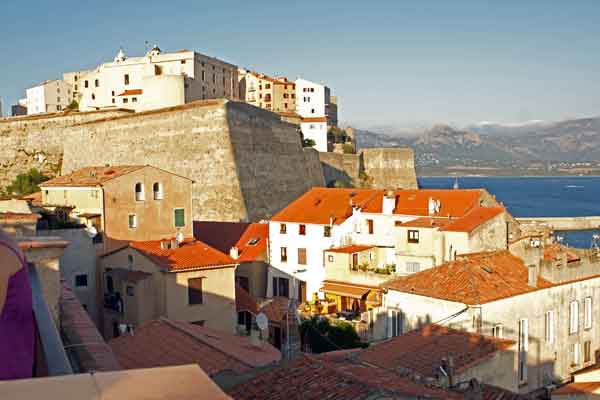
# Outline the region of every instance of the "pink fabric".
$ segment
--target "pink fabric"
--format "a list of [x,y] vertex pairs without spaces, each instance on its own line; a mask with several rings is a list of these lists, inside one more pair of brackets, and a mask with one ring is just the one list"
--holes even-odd
[[[9,278],[5,303],[0,315],[0,380],[30,378],[33,374],[35,325],[32,304],[32,294],[28,276],[27,264],[22,255],[15,247],[8,242],[0,241],[0,246],[8,248],[17,255],[21,262],[22,266],[16,273]],[[0,259],[0,268],[3,268],[2,261]]]

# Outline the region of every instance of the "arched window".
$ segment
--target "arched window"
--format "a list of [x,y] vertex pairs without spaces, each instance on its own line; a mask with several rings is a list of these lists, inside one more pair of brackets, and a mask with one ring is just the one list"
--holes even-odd
[[141,201],[145,200],[143,184],[138,182],[138,183],[135,184],[135,197],[137,201]]
[[161,183],[157,182],[156,181],[153,185],[153,188],[154,200],[162,200],[163,198],[163,187]]

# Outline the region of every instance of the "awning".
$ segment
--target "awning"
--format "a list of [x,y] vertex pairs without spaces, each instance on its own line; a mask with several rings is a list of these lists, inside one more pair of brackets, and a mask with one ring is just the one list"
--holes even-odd
[[372,289],[353,285],[349,284],[336,283],[328,282],[324,282],[321,292],[354,298],[361,299],[365,297]]
[[98,213],[80,213],[82,214],[78,214],[75,216],[82,218],[88,218],[86,219],[92,218],[99,217],[102,215]]

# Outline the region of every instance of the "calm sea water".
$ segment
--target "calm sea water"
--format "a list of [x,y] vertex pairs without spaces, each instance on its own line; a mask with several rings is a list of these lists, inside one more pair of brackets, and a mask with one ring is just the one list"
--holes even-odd
[[[600,177],[458,177],[459,188],[484,188],[494,195],[515,217],[558,216],[564,217],[600,215]],[[592,234],[600,232],[588,231],[581,232],[569,232],[561,233],[567,244],[577,247],[590,247]],[[455,177],[428,177],[419,179],[420,188],[453,188]]]

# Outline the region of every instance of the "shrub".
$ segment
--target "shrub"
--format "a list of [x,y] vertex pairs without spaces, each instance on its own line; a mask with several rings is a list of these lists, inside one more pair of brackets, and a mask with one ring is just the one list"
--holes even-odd
[[32,168],[26,173],[20,174],[15,178],[11,184],[7,186],[5,191],[8,196],[22,196],[30,194],[39,191],[40,189],[38,185],[43,182],[48,180],[50,178],[42,174],[37,168]]
[[353,325],[346,322],[338,322],[332,325],[329,320],[325,318],[315,316],[310,319],[303,320],[299,327],[303,345],[309,347],[313,353],[320,353],[344,349],[348,349],[367,346],[360,339]]

